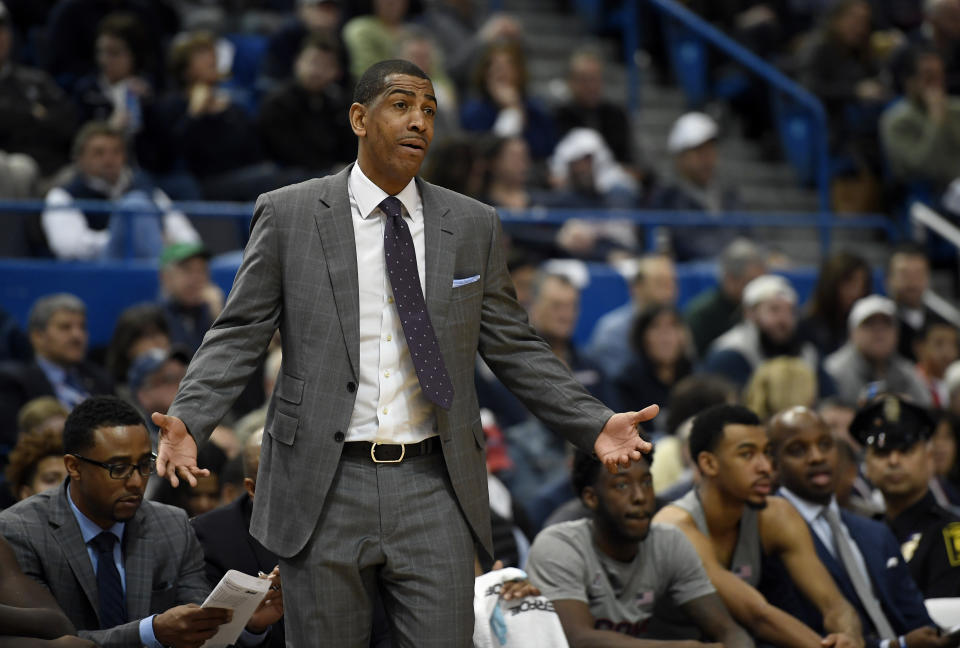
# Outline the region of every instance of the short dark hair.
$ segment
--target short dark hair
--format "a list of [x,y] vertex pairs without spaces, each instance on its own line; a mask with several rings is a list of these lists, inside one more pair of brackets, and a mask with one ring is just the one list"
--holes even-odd
[[107,350],[106,361],[106,367],[114,380],[120,383],[125,383],[132,358],[128,358],[128,353],[132,346],[143,337],[159,333],[170,337],[169,326],[162,309],[158,304],[146,302],[127,307],[117,318],[113,334]]
[[906,85],[917,73],[921,60],[930,57],[935,57],[943,63],[943,57],[937,49],[929,44],[921,43],[910,47],[894,60],[891,69],[896,91],[900,93],[906,92]]
[[[586,453],[578,449],[575,451],[571,477],[571,482],[577,497],[580,497],[585,487],[595,485],[599,475],[604,466],[602,462],[591,453]],[[651,467],[654,459],[654,450],[651,451],[643,456],[647,463],[648,467]]]
[[144,66],[146,36],[143,24],[135,14],[124,12],[114,12],[105,16],[98,25],[97,37],[105,35],[123,41],[132,56],[134,70],[139,70]]
[[409,61],[400,59],[388,59],[372,64],[361,76],[354,89],[353,102],[368,106],[385,91],[387,77],[394,74],[412,76],[430,81],[430,77],[418,66]]
[[890,253],[888,260],[887,268],[888,272],[892,264],[894,257],[899,255],[906,256],[911,256],[922,257],[929,266],[929,259],[926,251],[924,247],[917,243],[912,241],[908,241],[897,244]]
[[326,32],[318,31],[309,34],[302,42],[298,53],[301,54],[308,49],[314,49],[334,55],[339,63],[340,51],[339,44],[336,38]]
[[709,408],[700,413],[694,418],[689,441],[690,455],[695,464],[700,453],[705,451],[710,452],[714,451],[722,438],[724,428],[728,425],[750,425],[757,426],[761,425],[759,417],[751,410],[741,405],[721,404]]
[[91,121],[84,124],[80,129],[74,139],[72,147],[72,156],[74,160],[79,159],[83,154],[87,146],[92,139],[96,137],[108,137],[116,139],[122,142],[127,141],[124,133],[117,128],[104,121]]
[[127,426],[146,425],[143,417],[132,405],[115,396],[94,396],[78,404],[66,419],[63,435],[64,454],[84,452],[94,446],[94,430],[106,426]]

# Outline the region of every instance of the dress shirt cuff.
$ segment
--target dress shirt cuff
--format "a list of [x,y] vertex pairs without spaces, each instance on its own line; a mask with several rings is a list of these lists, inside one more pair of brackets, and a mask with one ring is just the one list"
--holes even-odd
[[148,648],[164,648],[156,639],[153,627],[153,620],[156,615],[152,615],[142,619],[139,623],[139,632],[141,643],[144,646]]
[[264,632],[257,634],[249,631],[245,627],[237,641],[237,645],[243,647],[249,647],[261,645],[270,633],[271,627],[268,627]]
[[891,641],[890,639],[885,639],[881,641],[880,642],[878,648],[889,648]]

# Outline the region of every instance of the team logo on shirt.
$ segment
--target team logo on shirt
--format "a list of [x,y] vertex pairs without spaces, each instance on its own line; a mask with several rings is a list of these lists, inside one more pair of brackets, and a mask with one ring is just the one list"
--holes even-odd
[[731,571],[742,580],[747,581],[752,577],[752,569],[751,565],[741,565],[736,567]]
[[960,566],[960,522],[954,522],[944,527],[943,530],[949,564],[953,567]]
[[645,592],[638,593],[636,597],[636,603],[638,607],[652,604],[654,600],[654,591],[643,591]]

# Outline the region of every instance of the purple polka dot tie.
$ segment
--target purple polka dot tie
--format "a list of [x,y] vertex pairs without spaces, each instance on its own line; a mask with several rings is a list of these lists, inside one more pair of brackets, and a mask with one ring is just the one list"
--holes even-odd
[[402,204],[396,197],[389,196],[380,203],[379,208],[387,215],[384,231],[384,244],[385,260],[395,302],[409,350],[424,396],[433,403],[444,409],[450,409],[454,393],[453,386],[443,360],[433,326],[430,320],[420,282],[414,245],[409,229],[402,216]]

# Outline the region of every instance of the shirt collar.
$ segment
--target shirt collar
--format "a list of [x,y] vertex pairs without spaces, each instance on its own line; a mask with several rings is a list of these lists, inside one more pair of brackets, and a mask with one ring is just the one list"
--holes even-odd
[[831,497],[830,502],[825,506],[802,498],[785,487],[781,487],[780,492],[798,511],[807,523],[811,524],[822,514],[825,509],[830,508],[839,518],[839,509],[835,497]]
[[[365,175],[358,162],[353,165],[349,179],[349,188],[355,199],[362,219],[368,218],[377,208],[380,203],[390,195],[378,186]],[[396,195],[403,205],[411,219],[415,221],[421,217],[421,198],[414,178]]]
[[[77,521],[80,528],[82,537],[85,545],[89,543],[92,539],[105,530],[84,515],[75,504],[70,493],[71,486],[69,480],[65,487],[67,491],[66,496],[72,511]],[[122,542],[125,526],[125,522],[117,522],[113,526],[106,530],[116,536],[119,542]]]
[[38,355],[35,359],[37,364],[48,378],[52,384],[61,384],[65,382],[67,373],[66,369]]

